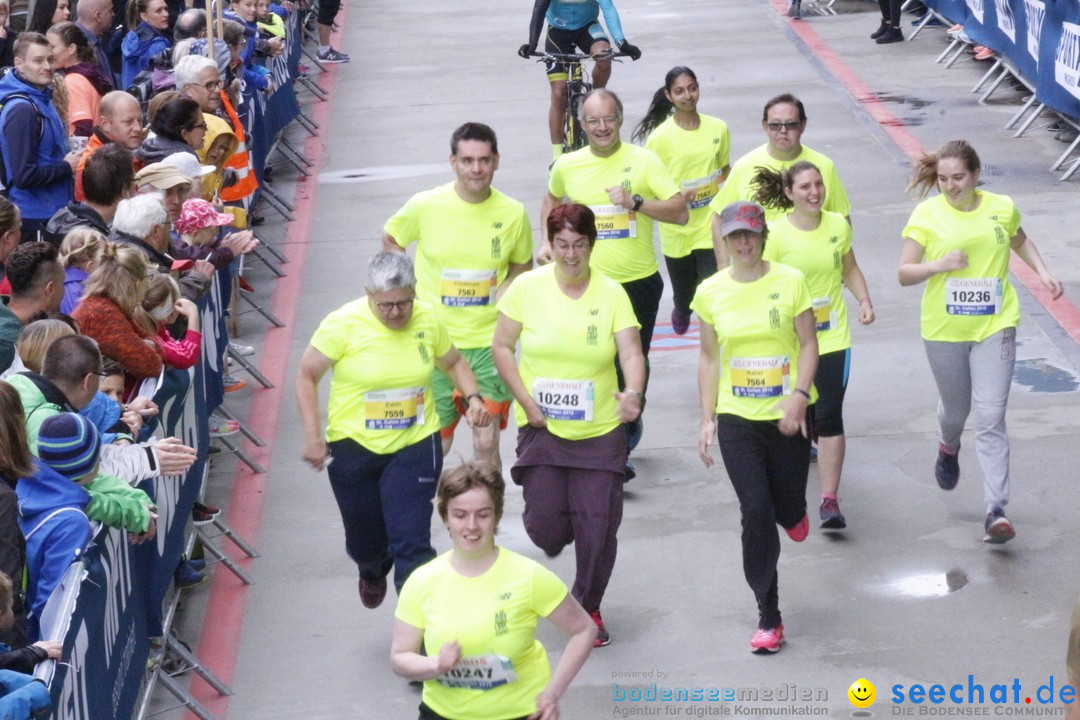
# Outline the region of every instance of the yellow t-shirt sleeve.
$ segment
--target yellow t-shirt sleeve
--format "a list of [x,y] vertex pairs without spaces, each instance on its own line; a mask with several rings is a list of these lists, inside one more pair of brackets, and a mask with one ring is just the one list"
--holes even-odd
[[909,219],[902,232],[902,237],[909,238],[921,246],[926,248],[931,240],[931,235],[930,230],[925,223],[922,203],[914,209]]
[[423,575],[414,572],[402,587],[395,610],[395,617],[400,620],[419,629],[424,629],[425,623],[422,608],[422,589],[421,584]]
[[547,617],[558,607],[569,593],[566,585],[557,575],[539,563],[535,563],[533,567],[532,580],[532,609],[539,617]]
[[522,217],[520,223],[520,231],[514,241],[514,244],[509,257],[509,262],[515,264],[525,264],[530,262],[533,258],[533,236],[531,223],[529,219],[527,211],[522,207]]
[[612,288],[614,305],[613,322],[613,333],[617,333],[624,329],[631,328],[639,329],[641,327],[634,312],[632,305],[626,292],[621,286],[617,285]]
[[793,295],[793,316],[797,316],[803,312],[812,308],[812,303],[811,294],[804,276],[798,272]]
[[548,191],[551,195],[561,200],[566,195],[565,184],[562,177],[561,168],[562,164],[559,158],[553,166],[550,173]]
[[523,289],[530,279],[530,273],[527,272],[517,278],[507,289],[498,303],[497,310],[512,320],[519,323],[523,323],[523,316],[520,304],[520,299],[524,291]]
[[654,153],[650,152],[648,156],[647,167],[647,175],[650,192],[659,200],[666,200],[679,193],[680,189],[664,162]]
[[420,222],[419,213],[419,203],[415,195],[391,217],[384,226],[384,232],[392,237],[400,247],[404,248],[419,239],[419,226]]
[[449,331],[446,325],[436,314],[432,313],[433,327],[434,336],[432,343],[435,358],[441,358],[447,354],[453,346],[453,342]]
[[320,324],[313,336],[310,345],[329,359],[335,362],[343,358],[347,345],[347,339],[351,334],[344,332],[346,322],[343,315],[340,311],[335,311],[326,317]]
[[1012,204],[1010,198],[1011,212],[1009,218],[1004,224],[1004,227],[1009,235],[1010,239],[1016,235],[1019,229],[1021,222],[1021,216],[1019,211],[1015,204]]
[[712,326],[715,326],[715,321],[711,307],[706,298],[706,292],[711,284],[710,279],[707,279],[700,284],[696,290],[690,305],[691,310],[698,314],[700,320]]

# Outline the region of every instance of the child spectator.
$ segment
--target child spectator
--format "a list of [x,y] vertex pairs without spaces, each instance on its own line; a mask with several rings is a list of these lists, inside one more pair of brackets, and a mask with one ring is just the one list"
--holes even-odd
[[[201,356],[202,336],[200,332],[200,317],[197,307],[189,300],[181,299],[178,283],[170,275],[157,274],[150,280],[142,306],[155,323],[157,331],[154,339],[166,364],[176,369],[185,370],[197,364]],[[174,338],[168,328],[181,314],[186,320],[186,333],[182,340]]]
[[64,320],[47,318],[29,323],[20,332],[16,342],[16,357],[11,367],[1,377],[5,377],[28,370],[39,374],[45,353],[49,346],[58,338],[76,333]]
[[[124,405],[122,400],[125,378],[122,366],[110,358],[103,358],[102,367],[103,375],[99,384],[99,390],[90,404],[78,411],[80,415],[90,420],[99,429],[102,445],[115,444],[130,444],[136,441],[145,441],[149,439],[149,433],[144,437],[142,432],[144,425],[143,417],[139,412]],[[149,400],[146,410],[152,414],[157,414],[157,407]]]
[[29,608],[28,619],[29,638],[40,638],[40,618],[46,603],[72,562],[79,557],[91,538],[90,524],[86,514],[91,498],[84,486],[95,478],[100,454],[100,442],[97,430],[90,421],[73,413],[62,413],[48,418],[42,423],[38,437],[39,462],[35,474],[20,481],[16,489],[19,502],[19,524],[26,541],[28,580],[26,597]]
[[145,294],[149,266],[145,255],[140,251],[127,245],[119,246],[109,244],[102,251],[98,265],[86,282],[85,295],[73,314],[83,334],[96,340],[102,353],[120,362],[125,371],[127,386],[125,398],[133,398],[143,380],[158,377],[163,367],[160,353],[152,339],[156,330],[140,305]]
[[[232,214],[218,212],[212,204],[196,196],[185,201],[180,214],[173,226],[185,246],[207,249],[206,259],[220,269],[228,265],[234,257],[252,251],[258,244],[258,239],[249,231],[230,233],[218,243],[219,228],[230,224],[235,220]],[[178,249],[175,254],[189,256]],[[225,248],[229,253],[222,252]]]
[[288,16],[283,7],[271,5],[270,0],[256,0],[256,22],[262,37],[268,39],[275,37],[286,38],[286,28],[283,15]]
[[[39,641],[31,645],[12,650],[7,644],[0,643],[0,669],[28,674],[32,674],[37,664],[48,659],[58,660],[62,657],[63,643],[56,641]],[[10,631],[16,621],[16,616],[13,608],[14,590],[11,578],[5,572],[0,572],[0,631]]]
[[59,258],[65,270],[64,293],[59,312],[70,314],[78,304],[82,297],[85,281],[97,265],[98,259],[106,241],[106,237],[94,229],[82,226],[68,232],[61,244]]

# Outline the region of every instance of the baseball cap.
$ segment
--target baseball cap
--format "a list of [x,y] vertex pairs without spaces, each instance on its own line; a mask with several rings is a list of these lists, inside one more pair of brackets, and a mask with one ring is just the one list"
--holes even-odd
[[740,230],[748,231],[758,234],[763,234],[765,230],[765,213],[763,208],[756,203],[744,201],[737,201],[726,206],[721,213],[721,234],[725,236]]

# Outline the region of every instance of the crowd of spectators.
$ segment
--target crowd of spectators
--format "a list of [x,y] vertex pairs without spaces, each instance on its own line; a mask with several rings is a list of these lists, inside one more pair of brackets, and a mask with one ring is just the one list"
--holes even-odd
[[[54,587],[91,540],[93,521],[127,531],[131,543],[147,542],[156,534],[157,507],[139,485],[156,476],[183,473],[196,461],[195,450],[175,438],[153,437],[158,407],[153,397],[169,376],[200,365],[225,368],[225,323],[203,319],[199,301],[218,285],[225,299],[232,291],[243,257],[260,243],[247,226],[258,184],[238,107],[250,93],[276,90],[265,60],[285,52],[286,20],[298,5],[235,0],[212,38],[206,9],[158,0],[131,0],[122,8],[109,0],[38,0],[21,33],[9,28],[7,1],[0,2],[0,456],[0,672],[32,672],[36,662],[61,657],[61,643],[42,640],[41,613]],[[42,708],[48,692],[2,676],[0,683],[12,689],[13,717]],[[178,556],[177,586],[191,586],[206,580],[197,566]],[[238,433],[239,424],[206,410],[211,438]],[[214,371],[225,392],[245,387],[244,380]],[[218,510],[196,503],[197,521]],[[233,352],[249,355],[254,349],[233,342]]]

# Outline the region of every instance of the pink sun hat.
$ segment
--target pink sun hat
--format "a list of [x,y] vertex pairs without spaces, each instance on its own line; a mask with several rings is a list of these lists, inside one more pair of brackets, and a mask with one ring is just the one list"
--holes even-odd
[[211,203],[200,198],[192,198],[184,201],[179,217],[174,224],[175,230],[184,235],[191,235],[198,231],[209,227],[229,225],[235,220],[233,214],[219,213]]

